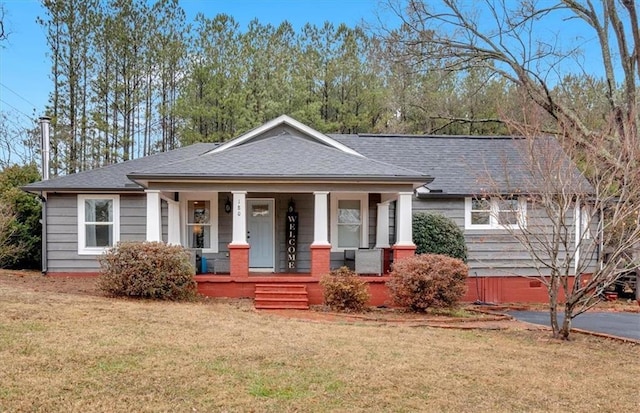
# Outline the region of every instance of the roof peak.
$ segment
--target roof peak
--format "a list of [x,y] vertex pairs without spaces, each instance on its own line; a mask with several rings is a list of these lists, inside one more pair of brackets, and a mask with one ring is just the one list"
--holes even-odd
[[364,156],[353,149],[314,129],[286,115],[282,115],[274,119],[245,133],[244,134],[221,145],[208,152],[208,154],[220,153],[228,149],[251,141],[263,135],[269,131],[281,126],[287,126],[297,131],[313,140],[352,155],[362,157]]

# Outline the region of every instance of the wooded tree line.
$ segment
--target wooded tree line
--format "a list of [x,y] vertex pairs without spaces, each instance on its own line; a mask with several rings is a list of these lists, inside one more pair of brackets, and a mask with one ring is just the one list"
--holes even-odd
[[[607,76],[616,74],[607,69],[604,77],[589,75],[587,70],[562,73],[556,63],[571,58],[574,51],[528,46],[536,35],[532,25],[556,9],[521,9],[506,9],[494,16],[513,14],[508,23],[514,27],[499,26],[484,34],[456,1],[443,0],[450,13],[439,16],[427,2],[388,0],[388,5],[403,21],[396,27],[350,27],[326,23],[320,27],[308,24],[298,30],[286,21],[278,26],[253,21],[244,28],[230,16],[222,14],[211,17],[199,14],[189,22],[178,0],[161,0],[152,3],[145,0],[42,0],[47,12],[40,20],[49,41],[53,89],[47,114],[52,117],[52,175],[66,174],[130,159],[200,141],[225,141],[284,113],[321,131],[348,133],[371,132],[433,134],[509,134],[504,120],[526,122],[527,110],[547,112],[547,131],[556,132],[571,124],[585,136],[611,124],[611,114],[622,107],[620,96],[627,96],[635,87]],[[579,2],[566,1],[564,7],[598,29],[600,15],[584,15]],[[461,38],[477,39],[466,44]],[[549,72],[558,78],[550,82]]]
[[510,85],[485,69],[462,73],[437,73],[428,69],[432,63],[424,58],[419,71],[405,44],[391,40],[408,36],[409,32],[403,28],[393,29],[388,40],[362,28],[326,23],[320,27],[308,24],[297,31],[287,22],[275,26],[254,20],[245,28],[228,15],[209,17],[199,14],[194,21],[188,21],[177,0],[162,0],[151,4],[144,0],[42,0],[48,13],[39,21],[46,30],[50,51],[53,89],[47,114],[52,117],[52,175],[67,174],[146,155],[199,141],[224,141],[282,114],[287,114],[323,132],[357,133],[362,132],[471,134],[503,134],[507,131],[499,120],[498,109],[515,100]]

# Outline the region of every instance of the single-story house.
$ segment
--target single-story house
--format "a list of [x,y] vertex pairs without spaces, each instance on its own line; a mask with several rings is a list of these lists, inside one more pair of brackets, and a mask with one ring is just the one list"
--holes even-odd
[[[100,267],[96,258],[119,241],[163,241],[193,249],[197,260],[199,291],[212,296],[270,298],[269,290],[296,289],[305,297],[303,305],[322,302],[319,278],[333,269],[353,262],[369,283],[373,304],[383,304],[386,299],[385,275],[390,262],[414,254],[415,246],[412,240],[412,216],[415,211],[437,212],[453,220],[465,232],[470,270],[466,300],[499,302],[546,301],[545,286],[523,276],[538,275],[527,252],[506,230],[493,211],[495,200],[479,197],[487,192],[478,178],[480,172],[506,173],[512,186],[524,181],[524,172],[518,169],[518,156],[514,137],[372,135],[364,134],[323,134],[287,116],[281,116],[226,143],[201,143],[117,164],[27,185],[24,189],[42,196],[46,210],[43,216],[43,272],[49,275],[96,275]],[[517,211],[506,219],[527,220],[527,201],[525,196],[511,199]]]

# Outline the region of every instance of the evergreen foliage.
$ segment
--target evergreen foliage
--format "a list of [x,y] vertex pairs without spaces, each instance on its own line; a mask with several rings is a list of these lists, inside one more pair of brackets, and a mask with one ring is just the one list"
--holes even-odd
[[12,253],[6,256],[0,262],[0,266],[4,268],[25,269],[38,269],[41,265],[41,203],[35,195],[24,192],[19,187],[40,180],[38,168],[33,164],[23,166],[15,165],[4,168],[0,174],[0,201],[5,217],[10,210],[11,218],[3,228],[4,233],[0,235],[0,239],[6,239],[6,245],[10,246]]
[[221,142],[237,136],[284,113],[324,133],[505,133],[500,122],[463,122],[436,115],[444,109],[457,119],[469,118],[469,112],[484,118],[496,118],[498,104],[506,101],[507,85],[494,79],[490,70],[478,71],[468,76],[434,76],[411,67],[404,57],[410,52],[390,46],[378,36],[361,28],[326,22],[319,26],[308,24],[297,30],[287,21],[276,26],[253,20],[244,28],[231,16],[222,13],[212,17],[199,14],[190,22],[177,0],[162,0],[157,2],[88,0],[82,2],[42,0],[47,14],[38,20],[46,32],[51,52],[51,75],[54,85],[49,102],[52,130],[51,168],[53,176],[77,172],[199,142]]
[[416,254],[440,254],[459,259],[466,262],[467,258],[467,249],[463,232],[453,221],[441,215],[419,212],[414,214],[412,223],[413,241],[417,245]]

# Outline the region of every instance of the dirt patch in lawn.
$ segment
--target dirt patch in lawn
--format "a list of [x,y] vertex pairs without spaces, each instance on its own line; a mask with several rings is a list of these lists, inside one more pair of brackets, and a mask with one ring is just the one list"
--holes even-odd
[[79,295],[85,295],[102,296],[96,285],[97,278],[93,277],[77,277],[55,276],[57,277],[43,276],[40,272],[32,270],[8,270],[0,269],[0,284],[23,288],[34,291],[74,294]]

